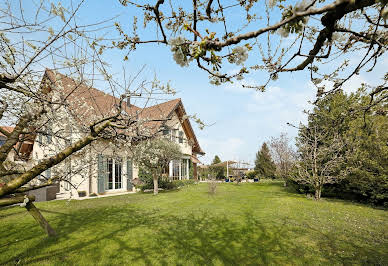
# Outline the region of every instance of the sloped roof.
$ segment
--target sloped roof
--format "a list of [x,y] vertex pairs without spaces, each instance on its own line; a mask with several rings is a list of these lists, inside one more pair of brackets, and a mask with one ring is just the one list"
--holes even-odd
[[[47,77],[51,84],[48,84],[49,90],[57,88],[63,90],[62,96],[66,98],[66,103],[69,104],[69,110],[75,112],[75,116],[81,123],[89,122],[95,118],[95,120],[114,114],[115,108],[121,103],[119,98],[103,92],[95,88],[86,85],[82,82],[78,82],[71,78],[57,72],[47,69],[41,84],[45,84],[45,80]],[[170,118],[175,111],[182,120],[182,113],[185,114],[182,102],[179,98],[145,108],[140,108],[134,105],[127,105],[125,101],[122,102],[122,108],[128,115],[136,115],[138,119],[144,119],[142,126],[146,128],[153,133],[157,132],[165,122],[166,119]],[[188,119],[183,119],[182,124],[186,134],[192,138],[194,142],[193,151],[197,153],[204,154],[196,138],[193,130]],[[179,107],[182,110],[180,115],[177,111]]]
[[[50,70],[46,70],[42,83],[44,82],[46,76],[52,83],[48,85],[50,89],[62,89],[62,96],[65,97],[66,103],[70,105],[69,111],[70,110],[76,113],[76,117],[81,121],[90,121],[93,117],[97,120],[114,114],[116,105],[117,107],[120,103],[120,99],[87,85],[81,81],[77,82],[73,79],[57,72]],[[130,107],[126,105],[125,101],[122,102],[122,107],[128,114],[135,111],[135,112],[142,109],[132,105]],[[61,85],[59,86],[55,87],[55,85]]]

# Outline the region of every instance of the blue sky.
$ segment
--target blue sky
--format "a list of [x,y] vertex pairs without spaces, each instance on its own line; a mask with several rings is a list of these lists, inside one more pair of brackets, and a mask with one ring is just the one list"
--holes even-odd
[[[193,64],[188,67],[183,68],[176,64],[172,57],[169,47],[162,45],[140,45],[136,51],[131,53],[127,62],[122,61],[123,55],[116,51],[108,54],[108,61],[112,64],[114,73],[121,75],[123,65],[128,73],[135,74],[143,65],[147,65],[146,72],[142,75],[151,79],[155,74],[160,81],[171,81],[172,85],[178,92],[175,98],[181,98],[188,114],[195,114],[208,124],[214,124],[200,131],[197,126],[193,124],[199,143],[207,155],[199,159],[205,163],[209,163],[217,153],[224,160],[243,160],[252,163],[260,146],[272,136],[279,136],[281,132],[287,132],[291,138],[296,136],[296,130],[286,125],[287,121],[294,124],[304,122],[306,118],[302,111],[310,108],[308,101],[314,100],[315,90],[309,81],[309,72],[304,72],[280,75],[279,80],[270,84],[266,92],[257,92],[251,89],[246,89],[241,86],[242,83],[257,84],[268,78],[265,73],[256,72],[247,77],[245,81],[215,86],[210,84],[207,74],[199,69]],[[137,9],[124,8],[116,1],[87,1],[78,16],[79,20],[84,23],[90,23],[119,15],[117,19],[127,30],[131,30],[131,18],[135,15],[139,17],[139,27],[144,36],[150,38],[155,33],[151,30],[143,31],[142,26],[141,14]],[[374,76],[377,72],[381,74],[388,61],[386,57],[373,74],[362,73],[348,82],[348,87],[354,89],[363,81],[375,83]],[[239,16],[232,12],[227,15],[230,24],[241,25],[241,20]],[[250,57],[249,61],[260,59],[257,54]]]

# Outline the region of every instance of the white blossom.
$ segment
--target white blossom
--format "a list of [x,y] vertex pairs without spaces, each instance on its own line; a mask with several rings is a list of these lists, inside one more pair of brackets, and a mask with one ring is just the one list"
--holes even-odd
[[285,38],[287,38],[289,36],[289,32],[284,28],[282,27],[277,30],[278,34]]
[[276,0],[269,0],[268,3],[269,8],[271,8],[271,9],[275,7],[276,3]]
[[186,54],[184,53],[183,46],[182,46],[187,40],[184,38],[180,36],[178,36],[178,37],[170,39],[169,44],[171,46],[171,50],[173,53],[173,58],[177,64],[181,66],[181,67],[188,66],[189,61]]
[[246,47],[244,46],[241,46],[234,48],[233,51],[232,51],[235,57],[235,62],[237,65],[241,65],[242,64],[247,60],[248,56],[248,51]]

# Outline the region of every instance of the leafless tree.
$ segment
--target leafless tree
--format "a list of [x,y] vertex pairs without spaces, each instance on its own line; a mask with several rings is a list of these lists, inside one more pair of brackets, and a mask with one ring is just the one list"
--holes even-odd
[[290,177],[301,184],[306,184],[310,185],[314,188],[316,201],[320,199],[323,185],[337,182],[345,175],[338,174],[341,165],[344,159],[342,153],[342,149],[344,145],[340,137],[336,136],[333,137],[329,144],[322,144],[328,137],[328,132],[316,125],[312,125],[310,128],[302,127],[300,129],[300,135],[297,139],[297,145],[299,153],[299,157],[296,166],[298,173]]
[[279,177],[284,178],[288,177],[293,164],[296,158],[296,154],[290,143],[287,133],[282,132],[279,137],[271,137],[269,144],[272,157],[277,167],[277,172]]
[[[32,203],[34,197],[28,197],[24,194],[30,190],[50,185],[59,180],[69,180],[67,171],[57,171],[57,175],[35,182],[47,170],[56,165],[65,168],[71,157],[76,156],[78,165],[72,165],[73,172],[86,166],[83,156],[86,147],[98,140],[111,141],[118,147],[134,143],[156,132],[147,130],[144,125],[149,122],[141,116],[141,108],[135,112],[130,111],[126,102],[133,95],[143,95],[145,106],[150,100],[154,92],[163,93],[171,93],[171,88],[162,84],[156,80],[149,82],[143,81],[136,85],[132,83],[134,77],[125,79],[125,85],[110,74],[108,65],[103,59],[104,32],[110,28],[106,21],[88,25],[82,25],[77,20],[77,13],[83,4],[83,0],[71,2],[65,7],[59,2],[55,4],[48,1],[21,1],[4,1],[0,5],[0,124],[13,126],[13,131],[0,127],[0,134],[6,138],[0,147],[0,207],[21,202],[46,231],[50,235],[56,234]],[[94,86],[106,88],[106,92],[114,96],[115,102],[105,103],[113,105],[109,112],[97,112],[89,107],[79,95],[80,91],[92,91]],[[37,161],[28,162],[28,151],[32,141],[38,141],[37,137],[42,137],[50,141],[39,143],[49,156]],[[72,121],[78,121],[77,126],[72,125]],[[64,81],[72,78],[70,84]],[[77,131],[69,133],[72,128]]]

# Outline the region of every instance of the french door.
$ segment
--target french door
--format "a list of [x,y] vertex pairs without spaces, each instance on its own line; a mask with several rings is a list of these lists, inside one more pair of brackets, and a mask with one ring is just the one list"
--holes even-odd
[[107,161],[107,188],[108,190],[121,189],[122,187],[122,161],[123,160],[119,159],[108,158]]

